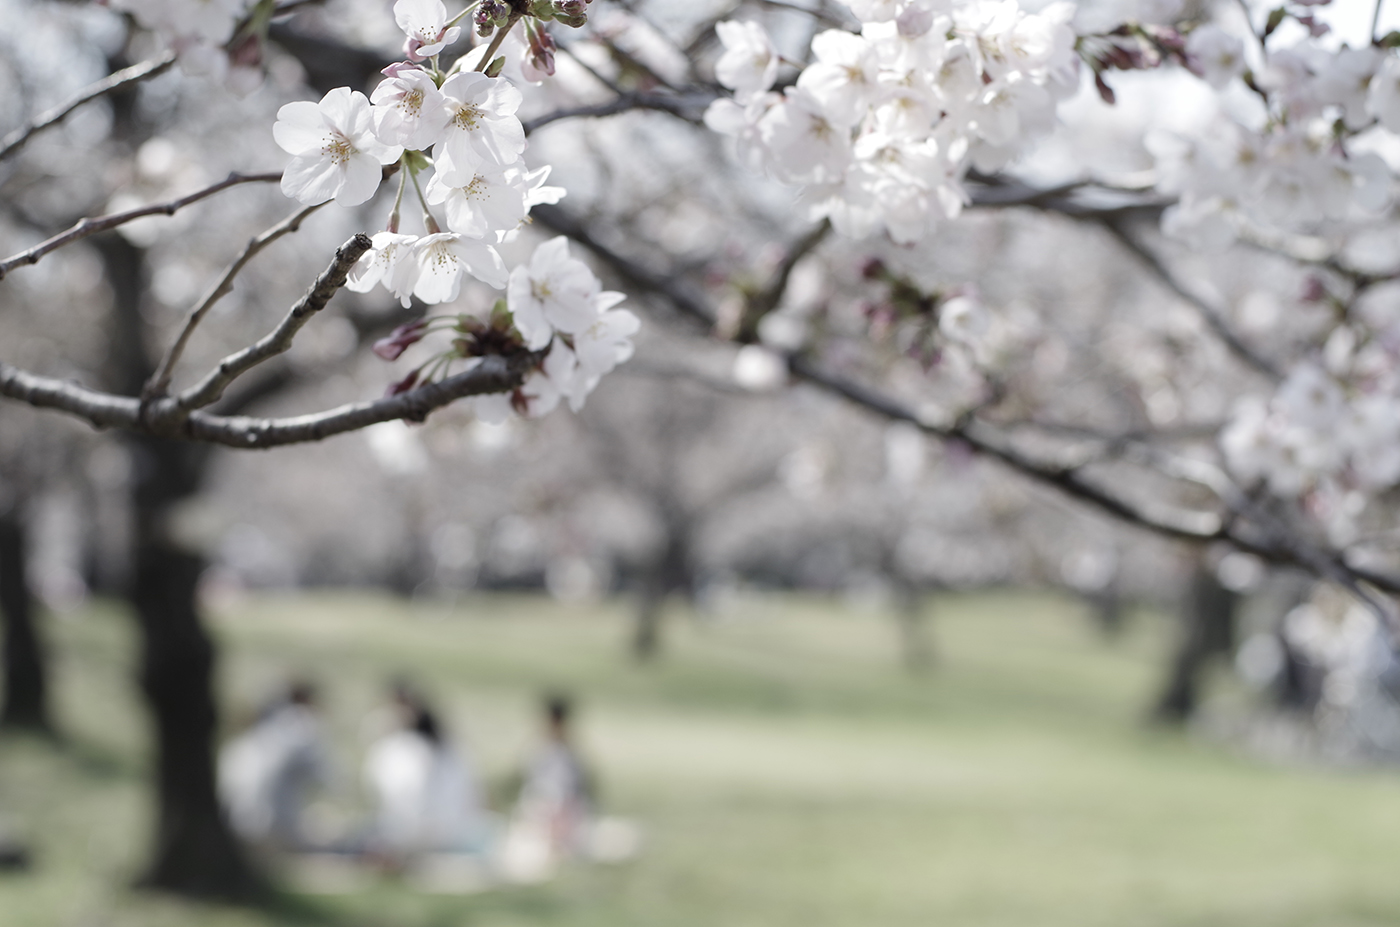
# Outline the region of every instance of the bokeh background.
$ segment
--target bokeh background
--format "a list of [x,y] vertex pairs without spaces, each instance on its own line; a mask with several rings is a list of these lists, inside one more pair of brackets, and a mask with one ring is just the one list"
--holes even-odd
[[[1188,547],[1125,527],[971,454],[858,410],[825,391],[775,380],[761,355],[714,338],[638,293],[637,352],[577,412],[491,425],[454,406],[419,425],[391,422],[315,445],[246,454],[123,438],[13,404],[0,405],[0,589],[10,658],[39,641],[42,660],[7,664],[9,682],[41,673],[47,702],[0,725],[0,922],[20,927],[600,925],[833,925],[1379,927],[1399,920],[1400,708],[1395,662],[1370,614],[1331,586],[1226,549]],[[375,810],[360,771],[389,683],[407,679],[423,691],[502,816],[540,734],[539,699],[551,691],[575,698],[577,746],[597,775],[599,809],[635,827],[636,851],[617,861],[566,860],[542,882],[484,884],[294,852],[258,854],[274,893],[234,905],[137,887],[158,842],[155,728],[142,688],[143,656],[164,644],[177,671],[213,656],[213,744],[229,743],[293,679],[315,683],[330,769],[305,811],[317,834],[349,834]],[[820,334],[826,356],[923,408],[955,408],[985,386],[957,356],[930,360],[899,334],[871,347],[869,261],[930,289],[973,284],[998,319],[988,344],[1009,418],[1206,444],[1250,382],[1187,305],[1135,266],[1101,230],[1032,210],[974,211],[917,249],[829,240],[797,261],[759,340],[783,347]],[[279,105],[342,85],[366,88],[399,45],[387,2],[325,0],[274,24],[263,84],[242,96],[177,71],[85,108],[0,166],[0,250],[9,255],[83,215],[168,199],[236,171],[281,170],[270,128]],[[785,192],[738,169],[714,134],[662,112],[542,125],[529,147],[597,237],[686,281],[730,313],[779,267],[803,227]],[[263,184],[60,251],[0,284],[0,341],[8,362],[134,394],[189,307],[244,241],[291,209],[274,185]],[[0,127],[15,125],[94,79],[154,53],[153,38],[101,4],[0,0]],[[228,400],[225,411],[286,415],[378,395],[401,373],[366,347],[415,314],[383,294],[341,293],[281,361]],[[728,4],[594,1],[592,30],[561,54],[558,80],[527,93],[525,120],[606,97],[605,84],[649,91],[685,62],[672,37],[729,9]],[[262,334],[347,236],[381,224],[392,190],[360,210],[324,210],[252,264],[188,349],[191,370]],[[1151,168],[1144,129],[1202,121],[1189,81],[1157,85],[1123,74],[1112,114],[1087,84],[1027,173],[1041,179],[1083,165],[1126,174]],[[1331,310],[1278,296],[1302,288],[1303,271],[1269,255],[1191,253],[1160,243],[1188,279],[1210,279],[1242,331],[1289,355],[1316,335]],[[790,44],[810,33],[811,17],[760,2],[741,6]],[[1164,492],[1148,475],[1111,462],[1103,472],[1131,495]],[[542,221],[505,249],[512,264],[553,233]],[[1069,426],[1026,433],[1047,454],[1080,436]],[[483,313],[496,295],[482,285],[464,292],[460,311]],[[154,623],[149,601],[169,595],[180,622]],[[714,58],[713,36],[684,51]],[[1393,507],[1371,519],[1393,535]]]

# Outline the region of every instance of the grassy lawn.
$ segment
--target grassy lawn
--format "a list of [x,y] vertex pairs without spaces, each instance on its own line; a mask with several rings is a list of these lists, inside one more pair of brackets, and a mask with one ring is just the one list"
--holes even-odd
[[116,609],[100,607],[55,622],[61,715],[72,744],[60,752],[37,743],[0,743],[0,817],[36,844],[39,865],[32,874],[0,877],[0,923],[7,927],[144,927],[315,923],[393,927],[536,925],[786,927],[929,925],[1123,927],[1180,925],[1349,927],[1400,923],[1400,783],[1393,774],[1279,769],[1140,723],[1157,678],[1165,628],[1145,615],[1116,645],[1101,643],[1076,605],[1040,595],[990,594],[939,598],[933,606],[940,665],[922,680],[898,672],[890,621],[821,600],[785,597],[741,599],[721,618],[698,624],[676,615],[662,663],[641,669],[623,660],[624,605],[566,606],[526,597],[471,598],[452,608],[411,605],[375,596],[249,599],[216,617],[225,655],[221,682],[231,709],[247,708],[292,672],[319,679],[343,765],[341,804],[354,801],[364,720],[391,674],[411,674],[437,696],[450,725],[493,781],[508,777],[532,742],[534,701],[541,688],[569,688],[583,699],[582,740],[599,770],[609,810],[643,821],[649,841],[643,857],[625,867],[572,869],[548,885],[462,897],[426,895],[375,879],[346,893],[297,896],[279,913],[199,908],[126,890],[146,839],[144,731],[130,682],[130,626]]

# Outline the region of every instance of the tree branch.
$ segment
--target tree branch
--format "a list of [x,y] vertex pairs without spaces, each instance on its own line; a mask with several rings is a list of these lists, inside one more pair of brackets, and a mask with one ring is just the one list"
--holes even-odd
[[666,112],[693,124],[703,124],[702,117],[688,110],[698,105],[708,104],[714,97],[710,95],[681,95],[634,92],[625,93],[613,100],[603,103],[560,109],[537,117],[524,123],[524,130],[527,135],[542,127],[557,121],[586,117],[601,117],[639,110],[649,110]]
[[[942,425],[927,420],[894,398],[821,367],[809,356],[795,352],[785,355],[791,375],[891,420],[905,422],[942,441],[961,441],[978,454],[998,461],[1036,483],[1049,486],[1124,522],[1170,538],[1198,544],[1222,540],[1271,562],[1300,566],[1316,574],[1341,580],[1372,605],[1367,595],[1356,584],[1359,580],[1391,593],[1400,593],[1400,578],[1355,568],[1346,562],[1344,553],[1311,545],[1270,524],[1260,524],[1255,511],[1244,511],[1267,536],[1254,538],[1240,531],[1235,519],[1208,512],[1148,511],[1087,480],[1079,468],[1063,467],[1036,460],[980,434],[974,421]],[[579,242],[604,261],[632,287],[661,297],[683,313],[713,329],[717,316],[703,298],[693,294],[672,276],[656,272],[616,252],[590,234],[581,222],[555,206],[536,206],[533,212],[536,221]],[[1233,500],[1221,499],[1233,514]]]
[[1240,339],[1217,309],[1199,296],[1186,289],[1156,256],[1124,227],[1120,218],[1100,218],[1100,224],[1175,294],[1193,306],[1222,343],[1238,358],[1252,368],[1274,381],[1280,380],[1282,375],[1275,365],[1260,355]]
[[521,351],[512,355],[489,355],[470,369],[443,380],[401,394],[372,401],[349,404],[318,413],[284,418],[263,418],[217,415],[201,411],[186,412],[170,397],[144,406],[141,400],[96,391],[72,382],[34,375],[0,361],[0,394],[39,407],[67,412],[94,425],[169,438],[190,440],[248,449],[261,449],[319,440],[393,419],[421,420],[431,412],[463,397],[508,391],[518,387],[540,359],[536,352]]
[[280,182],[282,172],[251,174],[231,173],[223,180],[177,199],[163,203],[145,206],[94,218],[84,218],[67,230],[0,262],[0,280],[17,267],[35,264],[48,253],[94,234],[116,228],[133,220],[152,215],[172,215],[179,209],[233,186],[246,183]]
[[289,349],[297,333],[315,314],[321,310],[345,283],[350,270],[364,253],[373,246],[369,236],[359,233],[338,249],[331,263],[299,301],[295,304],[277,327],[254,344],[224,358],[200,383],[181,393],[178,399],[179,406],[186,409],[202,408],[219,400],[228,386],[241,375],[255,366]]
[[120,88],[162,74],[176,62],[176,55],[172,52],[157,60],[140,63],[116,72],[92,84],[8,134],[0,142],[0,161],[16,152],[35,134],[59,122],[72,111],[83,104]]
[[322,203],[302,208],[249,241],[240,255],[230,264],[221,278],[191,311],[180,334],[167,350],[160,364],[142,392],[147,399],[166,395],[174,369],[194,330],[216,303],[233,289],[233,282],[246,264],[258,253],[284,235],[297,231],[305,218],[326,204]]

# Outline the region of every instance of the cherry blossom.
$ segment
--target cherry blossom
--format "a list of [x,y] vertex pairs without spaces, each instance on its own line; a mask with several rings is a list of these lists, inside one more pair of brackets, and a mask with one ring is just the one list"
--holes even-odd
[[505,167],[518,161],[525,147],[524,130],[515,114],[521,102],[520,92],[503,79],[488,77],[478,72],[456,73],[445,81],[441,89],[447,114],[446,124],[434,149],[438,171],[447,175],[447,181],[455,185],[468,183],[480,168],[490,166]]
[[419,236],[383,231],[372,236],[373,248],[364,254],[352,269],[347,279],[346,288],[354,292],[366,293],[381,282],[407,309],[417,275],[416,264],[412,258],[413,246]]
[[420,61],[436,55],[459,38],[461,30],[458,26],[447,27],[447,11],[441,0],[398,0],[394,5],[395,22],[407,35],[404,50],[410,60]]
[[1387,131],[1400,135],[1400,58],[1388,54],[1370,82],[1367,95],[1367,108]]
[[585,264],[569,256],[567,238],[560,236],[538,246],[528,265],[517,266],[511,273],[507,289],[507,300],[517,328],[530,348],[539,349],[547,345],[555,330],[570,333],[582,332],[594,324],[600,315],[597,302],[601,289],[599,281]]
[[1222,88],[1243,73],[1246,65],[1243,40],[1228,33],[1214,24],[1206,24],[1194,30],[1187,39],[1185,48],[1192,69],[1216,89]]
[[602,377],[630,358],[634,349],[631,338],[640,328],[640,320],[629,310],[610,308],[625,300],[624,294],[604,290],[595,298],[594,307],[600,314],[596,321],[587,328],[573,336],[573,348],[578,362],[569,403],[575,412],[582,407],[584,398],[594,389]]
[[432,146],[446,125],[448,114],[443,96],[433,78],[423,69],[396,65],[387,70],[388,76],[376,86],[370,97],[374,107],[374,130],[379,139],[387,144],[400,145],[409,150],[423,150]]
[[342,87],[330,90],[319,103],[300,101],[286,104],[279,110],[273,133],[276,144],[295,157],[284,171],[281,187],[284,194],[306,204],[315,204],[334,198],[340,206],[354,206],[368,201],[379,187],[382,165],[397,161],[403,148],[382,143],[372,132],[372,114],[368,99],[361,93]]
[[465,184],[451,186],[439,172],[431,178],[425,191],[428,204],[444,204],[448,227],[455,232],[474,238],[483,238],[494,233],[512,231],[524,220],[529,210],[525,175],[517,169],[493,167],[484,167]]
[[506,287],[508,274],[501,258],[494,247],[477,239],[450,232],[437,232],[422,237],[414,244],[410,258],[403,265],[416,270],[411,293],[428,305],[455,301],[460,293],[463,272],[495,288]]
[[841,233],[860,237],[885,229],[900,243],[916,242],[941,220],[957,216],[967,198],[960,179],[972,165],[985,172],[1000,169],[1054,127],[1056,105],[1078,86],[1071,6],[1059,2],[1029,15],[1012,0],[955,4],[938,0],[858,0],[847,4],[864,23],[859,35],[834,29],[818,34],[811,43],[814,60],[782,96],[751,89],[770,86],[741,68],[739,50],[754,47],[756,32],[727,30],[725,61],[737,70],[720,78],[738,88],[732,99],[716,101],[706,112],[707,127],[735,138],[740,159],[784,182],[802,185],[813,217],[829,217]]
[[715,75],[720,84],[734,91],[736,100],[743,102],[770,89],[776,79],[779,63],[779,56],[765,29],[760,23],[727,21],[716,24],[716,34],[725,47],[725,52],[715,64]]

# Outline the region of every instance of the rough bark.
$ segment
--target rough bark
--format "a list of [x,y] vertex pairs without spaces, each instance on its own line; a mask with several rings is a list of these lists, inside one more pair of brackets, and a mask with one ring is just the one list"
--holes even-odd
[[195,608],[195,588],[204,564],[200,558],[149,536],[138,551],[131,597],[141,629],[141,686],[150,710],[156,737],[156,781],[157,815],[153,856],[140,880],[141,885],[198,897],[247,900],[260,896],[266,887],[225,821],[215,788],[214,737],[217,727],[217,711],[212,685],[216,652]]
[[1184,722],[1194,714],[1199,704],[1203,673],[1213,657],[1232,652],[1235,639],[1235,618],[1240,595],[1223,587],[1208,563],[1201,562],[1193,572],[1182,617],[1181,632],[1164,689],[1155,706],[1154,715],[1160,721],[1177,724]]
[[[214,753],[218,714],[213,689],[215,651],[196,607],[196,587],[203,564],[201,557],[180,548],[168,535],[167,526],[174,506],[198,490],[209,454],[207,447],[140,436],[131,440],[133,527],[129,600],[135,612],[140,636],[140,684],[153,727],[156,819],[151,856],[138,884],[193,897],[246,900],[262,895],[266,887],[230,828],[217,799]],[[120,237],[96,238],[114,296],[108,376],[115,390],[137,394],[155,367],[146,349],[140,307],[145,289],[144,252]]]
[[49,711],[46,649],[36,619],[33,600],[26,576],[27,535],[22,506],[15,504],[0,510],[0,616],[3,620],[3,699],[0,703],[0,728],[29,731],[50,735],[54,732]]

